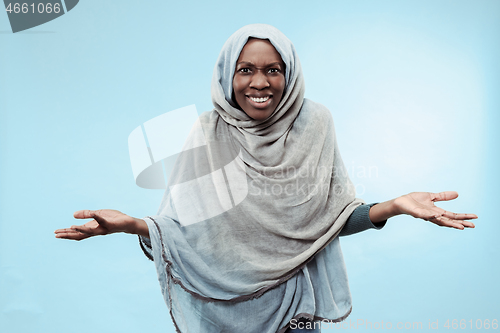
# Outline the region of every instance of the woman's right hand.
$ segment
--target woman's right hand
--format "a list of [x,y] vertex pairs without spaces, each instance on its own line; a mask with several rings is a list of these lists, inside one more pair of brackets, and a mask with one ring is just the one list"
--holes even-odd
[[116,210],[107,209],[95,210],[97,211],[87,210],[81,210],[74,213],[74,217],[78,219],[85,219],[92,218],[94,219],[80,226],[73,225],[69,228],[55,230],[56,238],[76,240],[82,240],[93,236],[104,235],[121,232],[133,234],[137,234],[149,237],[148,227],[145,221],[127,215]]

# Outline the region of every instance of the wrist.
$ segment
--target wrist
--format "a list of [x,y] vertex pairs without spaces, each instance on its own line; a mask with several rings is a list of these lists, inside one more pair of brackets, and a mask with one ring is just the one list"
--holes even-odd
[[130,216],[127,222],[123,231],[124,233],[131,234],[136,234],[138,229],[138,219]]
[[401,201],[402,201],[404,196],[400,196],[392,200],[392,205],[391,209],[393,214],[394,214],[393,216],[404,214],[404,213],[402,209]]
[[137,218],[133,218],[133,222],[130,233],[142,236],[149,238],[149,229],[147,223],[142,219]]
[[377,204],[371,207],[369,211],[369,217],[372,223],[377,223],[385,221],[390,218],[397,215],[401,214],[397,199],[393,199],[388,201]]

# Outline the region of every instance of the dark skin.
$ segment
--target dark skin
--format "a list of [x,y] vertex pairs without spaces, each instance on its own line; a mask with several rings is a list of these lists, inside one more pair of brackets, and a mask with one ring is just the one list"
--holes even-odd
[[[250,117],[257,120],[265,120],[272,114],[280,102],[283,95],[285,86],[284,65],[280,55],[268,40],[250,39],[244,47],[237,61],[235,73],[233,79],[233,90],[236,101],[242,110]],[[458,197],[458,193],[453,191],[436,193],[424,192],[413,192],[388,201],[377,204],[370,208],[369,217],[373,223],[381,222],[393,216],[404,214],[428,221],[440,226],[453,228],[462,230],[476,227],[469,220],[478,218],[475,214],[456,214],[435,206],[435,202],[452,200]],[[69,228],[55,230],[56,238],[80,240],[99,235],[104,235],[121,232],[149,237],[148,226],[144,220],[132,217],[118,211],[109,209],[83,210],[74,213],[75,219],[93,219],[88,222],[78,226],[74,225]],[[258,101],[252,101],[252,97]]]
[[285,67],[280,55],[268,40],[251,38],[243,48],[237,61],[233,81],[233,87],[234,97],[238,105],[247,115],[256,120],[265,120],[274,112],[282,98],[285,86],[285,77],[284,73]]

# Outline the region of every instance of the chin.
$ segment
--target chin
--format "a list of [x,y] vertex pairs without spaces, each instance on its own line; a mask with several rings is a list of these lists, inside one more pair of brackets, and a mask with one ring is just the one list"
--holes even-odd
[[250,110],[246,109],[248,110],[243,109],[244,112],[250,117],[255,120],[264,120],[268,118],[272,114],[274,110],[271,111],[267,110],[254,110],[256,109]]
[[252,119],[257,120],[264,120],[269,117],[270,113],[269,115],[267,114],[258,113],[254,114],[251,114],[249,115]]

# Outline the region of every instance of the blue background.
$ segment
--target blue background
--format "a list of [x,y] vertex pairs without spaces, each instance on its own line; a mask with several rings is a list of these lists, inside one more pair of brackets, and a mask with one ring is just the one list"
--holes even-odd
[[369,231],[341,239],[353,297],[353,312],[346,321],[401,324],[421,322],[427,332],[429,323],[438,321],[439,332],[456,331],[443,327],[447,319],[464,319],[468,325],[500,318],[498,218],[495,214],[498,196],[500,77],[500,0],[465,1],[254,1],[250,2],[112,1],[83,0],[70,12],[55,20],[13,35],[5,12],[0,14],[0,332],[175,332],[162,297],[153,264],[145,258],[134,235],[97,237],[80,242],[54,239],[53,230],[75,224],[71,214],[80,209],[114,208],[139,218],[157,212],[163,191],[141,189],[135,185],[129,161],[127,139],[131,130],[155,116],[194,103],[200,112],[211,110],[210,83],[213,67],[223,43],[235,30],[248,23],[268,23],[280,29],[294,42],[304,69],[307,97],[328,106],[333,115],[342,156],[360,196],[367,202],[380,202],[414,191],[459,191],[459,199],[438,205],[453,212],[477,213],[476,229],[461,231],[441,227],[405,216],[394,217],[382,231]]

